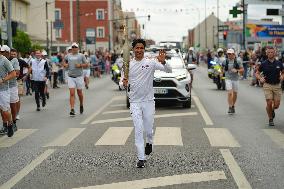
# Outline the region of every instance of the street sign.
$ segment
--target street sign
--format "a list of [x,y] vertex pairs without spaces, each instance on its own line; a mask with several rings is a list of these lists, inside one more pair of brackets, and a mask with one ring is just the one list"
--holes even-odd
[[62,21],[60,20],[55,20],[53,23],[54,30],[55,29],[63,29],[64,27],[64,25]]
[[8,40],[8,36],[6,32],[1,32],[1,39],[4,40]]
[[239,10],[237,6],[234,6],[232,10],[229,10],[229,14],[232,14],[233,18],[235,18],[239,15],[237,14],[241,14],[244,12],[241,10]]
[[229,26],[227,25],[219,25],[218,30],[221,31],[228,31],[229,30]]

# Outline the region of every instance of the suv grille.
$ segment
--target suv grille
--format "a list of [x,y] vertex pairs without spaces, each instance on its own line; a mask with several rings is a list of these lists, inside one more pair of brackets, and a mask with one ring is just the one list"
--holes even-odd
[[176,83],[174,81],[170,80],[163,80],[160,82],[153,81],[153,87],[176,87]]

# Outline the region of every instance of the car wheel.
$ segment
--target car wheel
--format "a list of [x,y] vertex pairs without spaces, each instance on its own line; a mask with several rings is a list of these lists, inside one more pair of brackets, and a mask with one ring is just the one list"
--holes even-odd
[[191,108],[191,97],[188,101],[184,102],[183,103],[183,108]]

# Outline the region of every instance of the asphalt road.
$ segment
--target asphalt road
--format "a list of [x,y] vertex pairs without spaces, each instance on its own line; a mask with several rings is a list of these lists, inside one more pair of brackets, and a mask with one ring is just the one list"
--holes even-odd
[[[253,188],[265,188],[279,189],[284,188],[284,127],[283,106],[276,112],[275,127],[271,128],[267,126],[268,121],[265,111],[265,103],[262,89],[249,86],[248,81],[241,81],[238,101],[236,107],[237,112],[234,116],[227,115],[227,100],[225,91],[217,91],[215,85],[207,78],[207,72],[204,67],[200,67],[195,72],[193,100],[191,109],[185,109],[175,105],[164,106],[160,105],[156,107],[154,152],[147,159],[146,168],[140,169],[135,167],[137,159],[134,143],[134,133],[129,111],[125,106],[125,100],[124,91],[118,91],[117,86],[111,81],[109,76],[105,76],[101,79],[92,79],[90,89],[84,91],[85,97],[85,111],[83,115],[78,114],[73,118],[69,117],[68,89],[64,86],[55,90],[50,90],[51,96],[45,109],[37,113],[33,97],[23,97],[22,104],[21,118],[18,122],[19,131],[12,138],[0,137],[0,189],[9,188],[30,189],[37,188],[60,188],[64,189],[79,188],[102,189],[111,188],[136,189],[143,188],[176,189],[200,188],[204,189]],[[79,108],[77,103],[77,113]]]

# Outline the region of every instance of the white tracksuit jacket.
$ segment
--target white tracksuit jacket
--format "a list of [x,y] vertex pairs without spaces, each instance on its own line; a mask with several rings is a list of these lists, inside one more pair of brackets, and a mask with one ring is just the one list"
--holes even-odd
[[[128,83],[129,87],[128,90],[128,94],[130,105],[130,112],[133,120],[135,131],[135,143],[138,153],[138,160],[145,160],[145,154],[143,132],[145,129],[146,137],[146,142],[152,144],[153,142],[153,129],[155,109],[153,83],[155,70],[159,70],[167,72],[173,72],[170,66],[166,64],[164,65],[160,63],[157,59],[144,58],[140,61],[137,61],[134,59],[131,60],[129,66],[129,74]],[[122,74],[121,81],[123,80],[123,72]],[[122,82],[119,83],[122,85]]]

